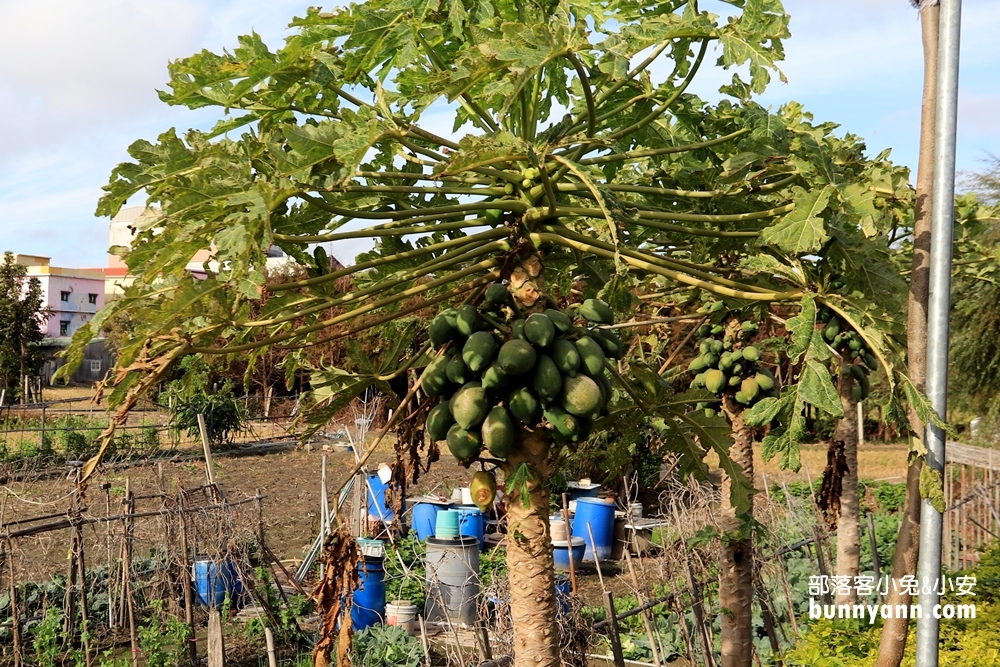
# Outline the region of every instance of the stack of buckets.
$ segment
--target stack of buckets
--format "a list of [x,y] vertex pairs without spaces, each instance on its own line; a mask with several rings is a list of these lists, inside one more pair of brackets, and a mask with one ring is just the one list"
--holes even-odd
[[[477,619],[477,601],[479,593],[479,556],[483,524],[481,512],[476,508],[477,518],[467,507],[459,510],[440,510],[435,515],[435,536],[427,539],[426,568],[426,600],[424,616],[430,622],[444,622],[472,627]],[[465,523],[466,527],[463,531],[463,516],[467,517]]]

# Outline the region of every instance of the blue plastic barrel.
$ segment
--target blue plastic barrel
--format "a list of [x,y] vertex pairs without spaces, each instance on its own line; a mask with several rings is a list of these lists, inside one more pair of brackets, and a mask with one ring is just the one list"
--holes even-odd
[[384,615],[386,603],[386,589],[384,579],[383,559],[366,556],[358,563],[359,585],[355,591],[351,610],[352,626],[355,631],[359,631],[382,622]]
[[[570,559],[572,556],[574,568],[578,568],[582,564],[585,552],[585,539],[578,537],[571,537],[571,541],[552,541],[553,551],[554,568],[558,571],[570,571]],[[572,548],[570,548],[570,542],[572,543]]]
[[441,506],[437,504],[420,502],[415,504],[413,508],[411,520],[411,527],[416,533],[419,540],[424,541],[429,537],[434,537],[436,528],[436,520],[438,512],[442,510]]
[[[592,498],[578,498],[576,508],[576,512],[573,522],[571,536],[583,538],[585,545],[584,562],[591,562],[595,561],[594,545],[596,545],[596,557],[602,560],[609,559],[611,555],[613,543],[614,520],[615,504]],[[593,543],[592,543],[588,525],[593,533]]]
[[226,595],[230,597],[231,603],[235,606],[244,589],[237,572],[235,564],[231,561],[195,560],[192,566],[192,570],[197,600],[203,607],[218,607],[222,605]]
[[485,521],[482,512],[478,507],[461,505],[457,509],[459,513],[459,532],[461,537],[475,537],[478,541],[481,550],[483,549],[485,533]]
[[557,608],[557,618],[569,614],[570,610],[571,584],[569,577],[562,575],[556,575],[555,580],[555,588]]
[[[368,488],[369,516],[386,522],[390,522],[395,518],[395,514],[386,504],[386,491],[389,485],[381,480],[377,473],[370,473],[367,478]],[[402,509],[405,513],[405,498],[402,504]]]

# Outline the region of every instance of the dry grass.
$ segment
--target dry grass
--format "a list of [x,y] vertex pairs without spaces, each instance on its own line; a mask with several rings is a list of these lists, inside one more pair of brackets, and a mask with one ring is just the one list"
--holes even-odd
[[[802,465],[798,472],[780,469],[778,457],[765,463],[760,454],[759,448],[755,448],[754,457],[755,480],[757,488],[763,488],[764,474],[769,484],[811,479],[814,481],[820,477],[826,465],[827,443],[800,445]],[[864,445],[858,452],[860,478],[864,479],[881,480],[897,483],[905,481],[907,453],[908,447],[906,443]],[[712,453],[707,460],[710,467],[718,467],[718,457]]]

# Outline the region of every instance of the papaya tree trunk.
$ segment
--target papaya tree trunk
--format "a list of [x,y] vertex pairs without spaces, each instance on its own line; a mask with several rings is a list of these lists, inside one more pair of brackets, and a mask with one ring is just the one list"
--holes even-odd
[[[533,431],[524,429],[507,459],[507,515],[508,521],[507,544],[507,560],[514,639],[514,667],[556,667],[560,665],[553,559],[549,521],[550,504],[548,483],[554,470],[548,433],[540,429]],[[538,251],[527,251],[520,256],[510,275],[510,291],[519,307],[525,311],[544,311],[544,262]],[[520,483],[510,484],[511,477]]]
[[523,431],[516,448],[507,459],[513,470],[523,463],[532,471],[531,479],[523,482],[528,498],[522,498],[523,488],[508,488],[507,509],[508,522],[507,561],[511,600],[511,611],[514,634],[514,667],[556,667],[560,664],[552,548],[549,523],[549,493],[547,482],[552,472],[549,460],[549,443],[547,434],[539,430],[534,432]]
[[[850,373],[842,372],[840,377],[839,392],[844,415],[836,424],[833,439],[843,443],[843,451],[847,466],[841,479],[841,489],[839,506],[840,512],[837,522],[837,547],[836,576],[841,577],[849,577],[849,588],[838,587],[835,602],[839,604],[855,604],[857,597],[854,581],[859,572],[860,562],[860,537],[858,483],[858,432],[857,405],[852,398],[851,391],[853,380]],[[847,370],[846,363],[842,369]]]
[[[924,58],[924,77],[921,112],[921,126],[914,224],[914,243],[908,299],[907,346],[908,377],[920,391],[924,391],[926,375],[927,309],[929,289],[929,262],[931,238],[931,196],[933,181],[933,159],[936,118],[936,87],[938,63],[939,8],[935,2],[922,7],[920,13]],[[920,501],[919,482],[923,459],[910,449],[906,479],[906,496],[891,571],[892,582],[908,574],[916,575],[920,525]],[[899,667],[906,645],[909,621],[905,618],[889,617],[884,622],[875,667]],[[912,598],[904,588],[890,585],[885,601],[888,605],[910,605]],[[913,438],[923,441],[923,424],[911,407],[908,412],[908,419]]]
[[[752,538],[741,539],[723,539],[720,566],[719,604],[721,612],[721,667],[750,667],[753,655],[752,610],[753,584],[753,549]],[[723,410],[731,424],[733,441],[728,455],[752,482],[754,474],[753,463],[752,433],[743,420],[742,407],[731,395],[726,394],[723,400]],[[722,526],[725,532],[731,535],[740,529],[741,521],[730,501],[730,480],[726,477],[722,491]]]

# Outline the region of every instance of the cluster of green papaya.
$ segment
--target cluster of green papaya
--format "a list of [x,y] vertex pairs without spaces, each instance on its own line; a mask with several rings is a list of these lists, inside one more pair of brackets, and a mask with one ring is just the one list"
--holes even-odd
[[[743,321],[735,334],[728,334],[723,325],[702,324],[696,333],[699,343],[700,354],[688,365],[688,370],[695,374],[691,388],[704,388],[721,397],[724,393],[732,393],[738,403],[749,406],[766,396],[777,396],[777,388],[774,376],[760,364],[761,356],[757,348],[748,343],[760,327],[753,321]],[[714,415],[714,409],[706,403],[699,403],[698,407],[705,410],[708,416]]]
[[859,334],[845,325],[829,307],[823,306],[818,315],[818,320],[823,326],[823,336],[827,343],[840,354],[846,360],[850,359],[849,371],[853,380],[852,389],[852,397],[855,402],[867,399],[871,390],[869,375],[870,371],[877,369],[878,365],[877,359],[867,347]]
[[578,325],[571,316],[554,308],[519,319],[510,307],[510,295],[506,286],[497,282],[487,288],[481,308],[469,305],[441,312],[429,325],[428,333],[435,349],[448,348],[425,368],[421,383],[424,393],[441,399],[426,418],[426,431],[434,441],[445,440],[456,459],[469,464],[484,446],[494,458],[506,458],[515,442],[518,422],[531,430],[547,423],[554,439],[573,444],[589,437],[592,421],[605,407],[611,395],[611,383],[605,373],[605,359],[620,359],[624,352],[621,340],[612,332],[594,325],[613,323],[613,313],[605,302],[589,298],[576,310],[581,321]]

